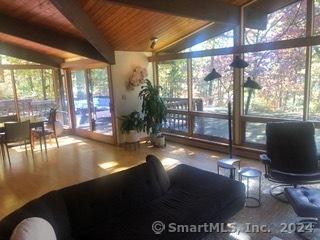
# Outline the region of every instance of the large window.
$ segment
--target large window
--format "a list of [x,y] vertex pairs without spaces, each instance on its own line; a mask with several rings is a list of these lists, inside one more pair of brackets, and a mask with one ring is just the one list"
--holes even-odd
[[188,99],[187,66],[187,60],[176,60],[174,61],[163,62],[158,65],[159,83],[161,87],[162,85],[161,95],[164,99],[166,103],[168,108],[171,109],[188,110],[188,102],[187,97]]
[[319,35],[320,33],[320,0],[314,0],[314,27],[313,31],[315,35]]
[[[245,10],[245,24],[246,26],[244,36],[245,40],[245,44],[252,44],[264,42],[270,42],[298,38],[306,36],[306,8],[307,0],[303,0],[282,8],[275,11],[271,11],[278,5],[276,4],[281,4],[280,1],[259,1],[248,6]],[[256,28],[249,28],[253,25]],[[266,10],[268,14],[265,16]]]
[[[303,120],[303,114],[304,89],[305,73],[306,48],[294,48],[290,49],[258,52],[245,54],[245,60],[250,63],[249,67],[245,69],[245,76],[250,77],[257,82],[261,86],[261,90],[254,90],[254,92],[250,99],[248,99],[248,89],[245,90],[244,98],[246,104],[245,107],[250,108],[245,110],[248,114],[268,117]],[[246,103],[247,100],[251,100],[249,104]]]
[[[227,113],[227,104],[229,99],[232,99],[232,93],[233,69],[228,65],[233,61],[233,56],[229,55],[225,55],[221,56],[216,56],[210,57],[196,58],[192,59],[192,75],[193,83],[192,81],[193,91],[193,111],[199,111],[217,113]],[[222,76],[222,77],[209,82],[204,81],[204,78],[211,72],[214,67]]]
[[28,118],[32,116],[37,117],[48,117],[50,108],[54,107],[58,109],[57,114],[57,119],[62,122],[67,127],[69,123],[68,104],[65,91],[65,83],[64,79],[58,80],[58,70],[49,68],[42,65],[11,57],[0,55],[0,116],[17,114],[21,118]]
[[14,100],[14,94],[12,81],[11,72],[10,70],[2,70],[1,72],[0,91],[0,116],[4,116],[17,114],[16,113],[16,108]]
[[[237,121],[233,129],[235,143],[253,147],[263,147],[266,142],[266,126],[269,122],[288,121],[309,121],[314,122],[316,129],[316,138],[317,144],[320,150],[320,45],[312,45],[319,41],[320,36],[320,0],[309,1],[305,0],[286,2],[288,1],[264,0],[256,0],[244,8],[244,29],[234,36],[234,42],[241,42],[242,38],[244,46],[229,48],[234,44],[226,40],[233,32],[227,32],[217,38],[209,40],[185,50],[175,56],[187,58],[181,61],[189,64],[184,79],[187,78],[184,97],[188,96],[193,98],[188,99],[190,108],[187,112],[184,124],[189,126],[188,136],[219,141],[228,137],[227,112],[227,104],[229,100],[237,100],[233,104],[233,119]],[[250,64],[242,72],[229,67],[233,59],[234,55],[238,55]],[[214,69],[223,76],[219,79],[215,79],[211,82],[204,82],[204,77]],[[307,22],[307,16],[313,16],[313,21]],[[250,78],[254,81],[250,86],[246,81]],[[188,53],[188,51],[199,51],[195,53]],[[311,29],[314,25],[313,31],[306,31]],[[210,50],[221,47],[223,49]],[[166,60],[171,59],[167,55]],[[240,105],[238,99],[242,100]]]
[[320,121],[320,69],[320,46],[314,46],[313,48],[312,55],[311,76],[310,92],[309,113],[309,119],[313,121]]
[[198,44],[195,45],[180,52],[185,52],[198,51],[212,49],[216,48],[220,48],[233,47],[234,45],[234,41],[233,39],[234,35],[234,31],[232,30],[230,30],[215,37]]
[[14,77],[16,85],[17,94],[18,102],[20,117],[37,116],[45,116],[48,114],[48,110],[56,105],[55,98],[54,88],[53,83],[53,70],[49,69],[23,69],[21,70],[14,70]]

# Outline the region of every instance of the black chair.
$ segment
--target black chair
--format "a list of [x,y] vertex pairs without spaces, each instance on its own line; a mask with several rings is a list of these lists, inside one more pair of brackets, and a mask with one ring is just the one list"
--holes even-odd
[[13,148],[14,147],[24,145],[25,147],[25,151],[28,158],[27,149],[27,144],[31,144],[30,145],[32,156],[32,158],[34,158],[33,149],[32,150],[31,140],[30,121],[28,120],[29,121],[19,122],[8,122],[4,123],[5,127],[5,139],[4,143],[6,147],[7,154],[10,166],[11,166],[11,161],[9,152],[9,148]]
[[299,185],[320,183],[320,173],[318,165],[319,161],[318,161],[316,145],[314,136],[315,132],[314,125],[309,122],[280,122],[276,123],[268,123],[266,127],[267,143],[267,153],[260,156],[261,159],[265,166],[265,177],[270,181],[281,184],[271,188],[270,193],[275,198],[284,202],[287,202],[283,195],[283,191],[279,191],[279,189],[287,186],[292,186],[296,187]]
[[57,148],[59,148],[58,138],[57,137],[55,124],[56,120],[56,116],[57,110],[53,108],[51,108],[49,114],[48,120],[46,124],[44,132],[43,132],[41,128],[33,130],[32,133],[32,137],[34,138],[38,138],[40,139],[40,143],[42,146],[41,139],[42,137],[46,138],[46,136],[49,136],[51,141],[51,136],[53,136],[54,137],[56,142]]

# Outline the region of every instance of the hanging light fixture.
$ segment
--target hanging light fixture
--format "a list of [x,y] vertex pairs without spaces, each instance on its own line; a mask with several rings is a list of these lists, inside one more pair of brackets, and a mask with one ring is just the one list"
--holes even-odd
[[204,81],[208,81],[207,82],[211,81],[215,79],[221,78],[221,76],[215,69],[214,67],[213,69],[204,79]]
[[247,115],[249,111],[249,108],[253,92],[255,91],[253,90],[260,90],[261,88],[261,87],[257,82],[253,80],[249,77],[248,77],[246,82],[243,85],[244,88],[248,88],[248,95],[245,108],[245,115]]
[[231,67],[236,68],[244,68],[248,66],[249,64],[238,56],[236,56],[232,63],[230,65]]
[[150,48],[153,49],[154,49],[159,39],[156,37],[154,37],[150,39],[151,43]]

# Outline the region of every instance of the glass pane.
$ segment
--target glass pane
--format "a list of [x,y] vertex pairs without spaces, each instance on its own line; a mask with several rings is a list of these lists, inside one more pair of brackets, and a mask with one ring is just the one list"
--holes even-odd
[[266,144],[266,123],[262,123],[246,122],[246,126],[245,139],[246,142],[251,143]]
[[193,130],[193,134],[197,135],[201,135],[200,137],[204,138],[209,137],[215,137],[228,139],[228,120],[226,119],[220,119],[205,117],[195,116]]
[[187,70],[187,60],[175,60],[173,61],[169,61],[158,64],[158,68],[159,84],[162,88],[161,95],[168,108],[171,109],[188,110],[188,99]]
[[86,72],[82,70],[80,71],[73,71],[71,72],[72,84],[74,100],[74,104],[76,119],[76,127],[78,128],[90,130],[89,117],[89,112],[86,87],[85,73]]
[[245,8],[245,44],[252,44],[266,42],[270,42],[298,38],[306,36],[306,0],[296,2],[296,3],[283,7],[281,1],[271,1],[259,0]]
[[[229,66],[233,59],[233,55],[224,55],[222,56],[217,56],[197,58],[192,59],[192,66],[193,88],[193,110],[198,111],[220,113],[227,114],[227,107],[228,99],[232,99],[233,75],[233,69]],[[214,67],[218,73],[223,76],[219,79],[215,79],[209,82],[203,80],[211,72]]]
[[0,70],[0,116],[15,115],[16,111],[14,99],[13,87],[12,83],[11,72],[10,70]]
[[315,35],[319,35],[320,33],[320,0],[314,0],[314,33]]
[[163,128],[168,131],[171,132],[180,132],[187,133],[188,131],[188,115],[184,114],[168,113],[167,116],[167,122],[163,123]]
[[59,80],[59,103],[59,108],[57,112],[57,118],[64,126],[65,127],[71,127],[69,115],[68,105],[67,88],[67,81],[65,76],[63,73],[61,80]]
[[51,107],[55,107],[55,100],[53,72],[51,69],[20,69],[18,70],[14,70],[14,76],[16,84],[19,112],[21,118],[25,117],[34,116],[48,117],[49,111]]
[[3,64],[26,64],[39,65],[38,63],[34,63],[30,61],[25,60],[12,57],[4,55],[0,55],[0,63]]
[[195,45],[180,52],[186,52],[197,51],[221,48],[233,47],[234,45],[234,38],[233,40],[234,35],[234,31],[232,30],[230,30],[215,37],[211,39],[205,41],[201,43]]
[[314,46],[313,48],[312,55],[311,76],[310,94],[309,111],[309,119],[315,121],[320,121],[320,100],[319,102],[320,96],[320,46]]
[[110,109],[110,98],[108,82],[108,77],[106,69],[90,69],[89,72],[90,92],[92,95],[93,100],[92,104],[93,108],[92,107],[93,117],[93,131],[104,134],[112,135],[112,119]]
[[244,107],[248,106],[247,112],[251,115],[255,115],[278,118],[296,119],[301,120],[303,116],[304,85],[305,77],[305,70],[306,48],[293,48],[288,49],[251,53],[245,54],[245,59],[250,65],[245,70],[245,74],[257,82],[263,88],[259,90],[253,90],[253,93],[249,99],[249,89],[245,89],[244,100]]

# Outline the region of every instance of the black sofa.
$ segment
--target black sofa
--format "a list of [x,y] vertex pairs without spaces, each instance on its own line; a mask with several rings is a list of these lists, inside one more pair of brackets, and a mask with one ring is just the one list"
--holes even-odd
[[84,240],[137,239],[141,240],[166,239],[201,239],[206,233],[173,233],[166,230],[156,236],[152,230],[152,222],[161,221],[166,224],[172,223],[185,224],[219,223],[225,221],[243,208],[245,201],[245,189],[244,184],[216,174],[185,165],[179,165],[169,171],[165,172],[160,162],[156,160],[154,156],[147,156],[147,162],[127,170],[88,181],[59,190],[50,192],[28,203],[0,221],[0,240],[8,240],[16,225],[24,219],[31,217],[40,217],[45,219],[53,226],[58,240]]

